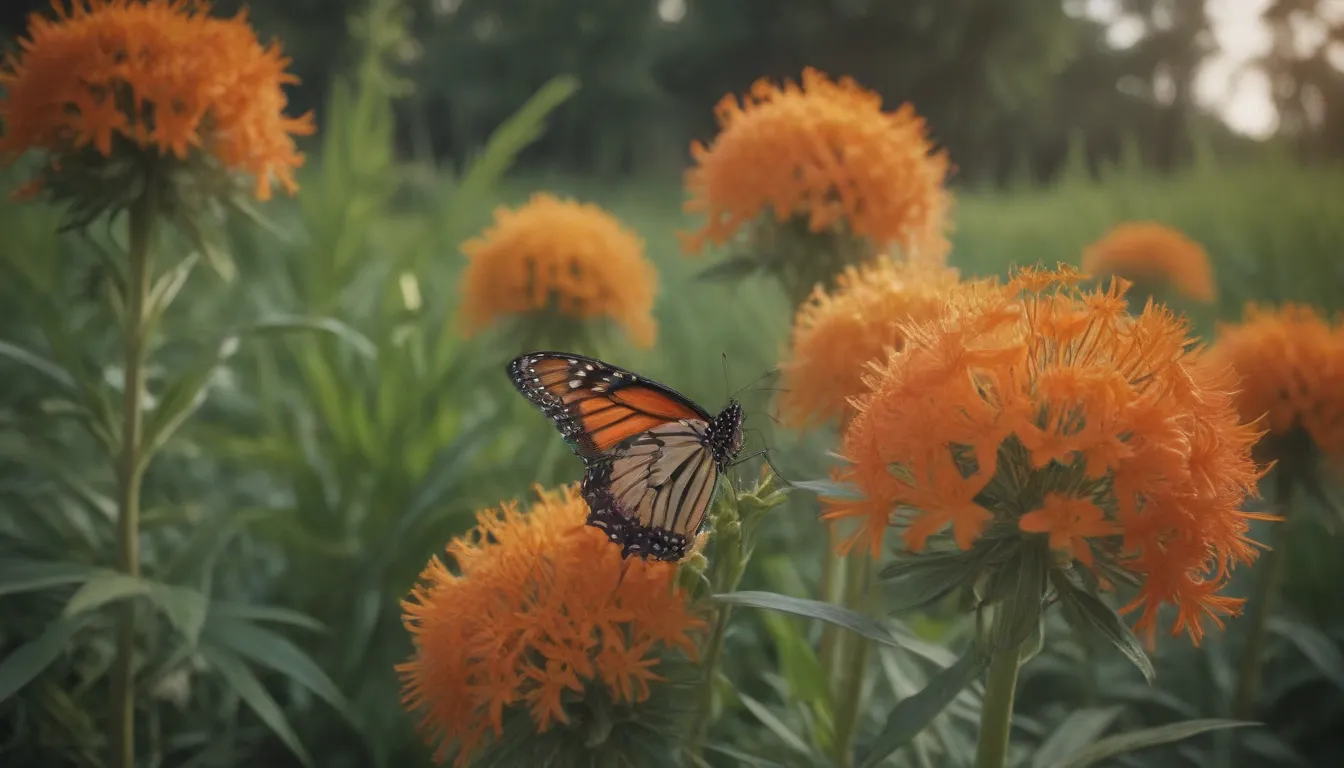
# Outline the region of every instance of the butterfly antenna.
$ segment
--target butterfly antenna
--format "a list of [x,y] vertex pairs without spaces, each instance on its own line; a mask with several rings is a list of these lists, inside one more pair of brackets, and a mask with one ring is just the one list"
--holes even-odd
[[731,398],[735,398],[740,394],[752,388],[758,383],[767,378],[779,374],[779,369],[777,366],[769,369],[747,384],[732,393]]
[[[725,392],[729,392],[731,388],[728,370],[728,357],[725,349],[721,353],[721,361],[725,391]],[[731,393],[728,399],[732,399],[733,395]]]

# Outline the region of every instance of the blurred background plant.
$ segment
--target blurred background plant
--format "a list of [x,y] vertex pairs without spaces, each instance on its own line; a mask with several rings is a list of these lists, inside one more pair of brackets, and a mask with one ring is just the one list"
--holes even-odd
[[[1313,306],[1324,326],[1344,304],[1343,15],[1331,0],[1215,0],[826,2],[784,7],[761,0],[536,5],[498,0],[279,0],[252,4],[246,22],[290,56],[286,116],[314,112],[317,135],[299,138],[298,194],[259,205],[242,194],[163,234],[162,253],[187,258],[147,374],[150,413],[180,401],[186,418],[146,468],[140,523],[140,582],[116,576],[117,478],[99,425],[120,416],[122,333],[107,303],[127,241],[119,225],[60,232],[71,210],[45,201],[0,203],[0,764],[107,766],[115,608],[137,598],[136,717],[140,765],[427,765],[433,755],[401,705],[397,666],[414,653],[399,607],[427,560],[475,525],[474,512],[576,480],[579,466],[549,425],[510,389],[501,364],[536,341],[517,305],[471,337],[462,319],[471,241],[490,242],[495,210],[520,211],[541,192],[618,222],[624,252],[637,240],[647,285],[614,268],[594,266],[611,284],[654,342],[571,317],[559,339],[665,382],[709,407],[779,363],[783,393],[746,392],[747,430],[787,479],[827,477],[870,344],[900,346],[899,322],[927,317],[930,286],[1006,277],[1010,265],[1078,263],[1115,228],[1150,221],[1176,249],[1145,245],[1129,264],[1167,264],[1153,295],[1189,317],[1196,335],[1215,342],[1219,323],[1255,325],[1244,304]],[[1285,526],[1256,522],[1250,536],[1280,551],[1270,588],[1257,567],[1239,570],[1228,594],[1275,596],[1199,645],[1160,636],[1147,652],[1157,673],[1152,685],[1112,646],[1067,631],[1060,610],[1045,611],[1042,651],[1022,667],[1011,729],[1011,763],[1051,768],[1092,747],[1149,747],[1098,765],[1337,765],[1344,755],[1336,726],[1344,712],[1344,615],[1339,611],[1340,542],[1320,527],[1340,518],[1330,449],[1336,364],[1263,341],[1249,375],[1266,397],[1242,408],[1249,421],[1290,392],[1284,434],[1297,434],[1293,413],[1315,414],[1313,489],[1298,483]],[[692,590],[726,617],[699,765],[972,765],[984,689],[961,657],[976,631],[949,598],[891,616],[913,592],[869,589],[881,564],[837,557],[815,493],[791,492],[750,531],[750,559],[712,558]],[[909,187],[886,208],[852,210],[898,222],[859,247],[761,269],[760,256],[808,256],[808,249],[753,250],[751,264],[733,262],[732,241],[689,259],[678,236],[704,228],[708,211],[683,211],[686,199],[719,200],[684,174],[706,167],[759,103],[720,125],[725,99],[789,102],[752,84],[803,82],[807,66],[825,75],[837,106],[824,126],[775,120],[778,154],[854,137],[891,119],[905,143],[860,142],[873,175],[809,178],[866,190],[886,167]],[[0,6],[0,36],[15,54],[31,10],[55,18],[44,0]],[[1262,88],[1265,120],[1219,78],[1238,65]],[[1238,717],[1266,724],[1214,733],[1172,732],[1173,722]],[[761,206],[738,223],[811,244]],[[34,177],[42,157],[27,156],[4,175],[5,194]],[[947,240],[925,275],[905,239]],[[1251,512],[1275,512],[1275,474]],[[739,506],[757,463],[735,468]],[[212,15],[229,19],[244,3],[216,0]],[[768,201],[773,177],[761,177],[755,202]]]

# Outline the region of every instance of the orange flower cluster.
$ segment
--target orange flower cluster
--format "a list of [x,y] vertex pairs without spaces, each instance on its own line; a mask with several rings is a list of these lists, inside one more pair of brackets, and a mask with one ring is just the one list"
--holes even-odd
[[1079,291],[1075,272],[1023,270],[1001,290],[950,295],[947,309],[936,320],[905,325],[906,348],[867,380],[872,391],[857,402],[859,411],[846,432],[843,450],[850,462],[838,476],[862,490],[863,501],[831,503],[830,518],[858,517],[865,525],[849,544],[867,538],[876,557],[887,524],[903,524],[905,544],[917,553],[947,525],[963,551],[985,538],[1047,534],[1051,547],[1087,566],[1096,554],[1141,580],[1140,592],[1125,611],[1141,610],[1136,627],[1153,632],[1158,607],[1166,602],[1179,609],[1173,632],[1187,631],[1196,643],[1203,634],[1202,620],[1237,613],[1241,601],[1219,595],[1235,564],[1250,561],[1256,553],[1242,504],[1261,476],[1249,455],[1257,434],[1239,421],[1232,399],[1236,376],[1191,349],[1185,324],[1152,303],[1138,317],[1128,314],[1123,281],[1093,292]]
[[836,288],[828,292],[818,286],[808,301],[799,308],[793,326],[791,347],[781,367],[783,381],[780,408],[785,423],[798,427],[833,419],[846,421],[853,412],[849,399],[863,393],[862,376],[870,361],[882,361],[888,349],[900,350],[903,346],[902,322],[935,318],[946,301],[946,294],[960,286],[958,271],[939,265],[895,261],[882,257],[865,265],[848,267],[836,279]]
[[53,2],[57,19],[32,14],[28,36],[0,70],[0,84],[6,93],[0,104],[0,120],[6,132],[0,139],[0,160],[10,162],[28,150],[44,150],[55,157],[89,146],[105,157],[111,155],[115,138],[182,159],[193,149],[210,154],[224,167],[256,176],[256,197],[268,199],[273,178],[292,194],[297,189],[292,172],[304,162],[291,137],[314,132],[311,114],[286,119],[283,85],[297,82],[277,44],[263,47],[242,13],[229,20],[207,16],[207,4],[181,0],[77,0],[68,13],[61,2]]
[[1222,325],[1212,355],[1234,368],[1241,377],[1241,388],[1236,397],[1236,405],[1245,421],[1260,421],[1272,440],[1282,441],[1301,431],[1314,447],[1327,456],[1344,457],[1344,322],[1329,323],[1307,306],[1288,304],[1278,308],[1247,305],[1243,323]]
[[462,278],[462,318],[470,335],[503,316],[549,311],[583,320],[606,316],[621,324],[639,346],[652,347],[657,329],[652,313],[658,278],[656,270],[645,257],[642,239],[601,208],[539,193],[515,211],[500,207],[495,213],[495,225],[461,247],[470,262]]
[[688,610],[684,596],[674,588],[675,565],[634,559],[624,561],[599,529],[584,525],[588,507],[574,486],[549,492],[537,487],[538,500],[524,513],[514,502],[478,514],[478,528],[447,546],[460,571],[454,575],[437,557],[430,562],[403,608],[405,623],[415,642],[415,657],[397,668],[404,682],[404,705],[421,714],[421,728],[431,742],[438,742],[440,760],[456,747],[456,765],[466,765],[490,733],[501,735],[506,708],[526,707],[539,733],[567,719],[563,698],[595,685],[605,689],[613,701],[631,703],[647,699],[662,649],[677,647],[692,655],[697,650],[689,634],[704,624]]
[[1154,222],[1131,222],[1118,225],[1085,250],[1081,266],[1083,272],[1094,275],[1116,275],[1142,285],[1169,284],[1186,297],[1201,302],[1214,301],[1216,290],[1211,263],[1203,247],[1177,230]]
[[794,216],[805,216],[813,233],[844,223],[852,234],[870,239],[877,250],[896,242],[908,257],[943,261],[948,248],[943,229],[951,198],[943,185],[949,168],[945,154],[933,150],[926,137],[924,123],[908,104],[891,113],[881,111],[881,98],[845,77],[837,83],[811,67],[803,72],[801,86],[788,81],[781,88],[766,80],[756,82],[741,106],[734,95],[727,95],[715,108],[721,130],[709,148],[695,142],[690,149],[698,166],[688,171],[686,184],[692,196],[685,209],[709,217],[702,229],[682,238],[690,253],[699,253],[706,241],[721,244],[769,208],[780,223]]

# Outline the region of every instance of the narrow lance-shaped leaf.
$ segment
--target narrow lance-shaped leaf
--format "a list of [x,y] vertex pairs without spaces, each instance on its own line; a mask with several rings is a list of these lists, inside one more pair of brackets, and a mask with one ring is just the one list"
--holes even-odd
[[142,456],[142,468],[188,418],[200,408],[208,393],[208,386],[219,367],[235,355],[244,337],[266,337],[297,332],[319,332],[332,335],[346,343],[360,355],[367,358],[376,358],[376,347],[363,335],[341,322],[330,318],[285,317],[264,319],[225,337],[220,343],[213,354],[189,369],[165,389],[156,408],[148,416],[145,431],[145,449]]
[[238,657],[224,650],[208,648],[203,650],[203,655],[242,700],[300,761],[307,768],[313,768],[314,763],[286,718],[280,706],[268,692],[252,670]]
[[74,378],[56,363],[42,356],[9,342],[0,341],[0,358],[4,358],[18,364],[39,375],[70,393],[77,393],[77,388]]
[[790,486],[809,491],[823,497],[839,500],[862,500],[864,496],[861,490],[853,484],[839,482],[827,479],[791,481]]
[[320,697],[353,722],[349,703],[334,683],[310,657],[282,635],[246,621],[235,619],[217,619],[211,620],[204,636],[206,643],[227,649],[245,659],[280,672]]
[[4,702],[34,679],[63,653],[68,642],[87,622],[87,617],[62,617],[52,622],[41,635],[19,647],[0,661],[0,703]]
[[953,665],[943,670],[933,677],[922,690],[898,703],[889,713],[886,724],[864,752],[859,764],[863,768],[876,768],[891,754],[908,743],[935,719],[959,693],[974,681],[985,666],[982,657],[972,649]]
[[1124,710],[1123,706],[1114,706],[1103,708],[1084,708],[1073,711],[1061,722],[1041,745],[1032,757],[1031,768],[1050,768],[1067,756],[1094,742],[1110,727]]
[[295,333],[317,332],[330,335],[343,343],[362,357],[372,359],[377,358],[377,347],[369,338],[350,326],[334,318],[326,317],[276,316],[257,322],[240,330],[238,335],[245,336],[265,337]]
[[1210,731],[1259,725],[1253,722],[1222,719],[1202,719],[1181,722],[1115,735],[1101,739],[1050,766],[1050,768],[1087,768],[1109,758],[1139,749],[1183,740]]
[[811,756],[814,752],[807,744],[763,704],[739,690],[737,696],[744,706],[772,733],[779,739],[781,743],[799,754]]
[[[433,244],[437,242],[458,242],[464,234],[463,227],[473,226],[477,211],[472,208],[480,201],[489,199],[488,190],[500,180],[519,154],[543,134],[547,117],[577,91],[580,85],[579,80],[571,75],[560,75],[547,82],[512,115],[492,132],[481,154],[470,164],[449,200],[452,209],[441,219],[442,225],[426,229],[421,241],[409,251],[413,254],[427,254],[435,252]],[[419,265],[410,264],[413,269]]]
[[1344,656],[1332,640],[1317,628],[1277,617],[1269,619],[1268,623],[1270,631],[1286,638],[1294,645],[1321,675],[1335,685],[1340,691],[1344,691]]
[[871,640],[897,647],[906,647],[877,620],[863,614],[826,602],[793,597],[765,591],[743,591],[716,595],[711,598],[718,602],[735,605],[763,608],[820,620],[852,631]]
[[207,386],[220,366],[237,352],[239,345],[238,336],[228,336],[218,346],[214,354],[192,366],[165,389],[157,405],[146,420],[144,443],[141,459],[141,470],[145,467],[154,454],[162,447],[181,424],[200,407],[207,395]]
[[152,329],[159,319],[176,298],[185,284],[199,258],[194,254],[183,259],[159,276],[151,288],[146,303],[146,330]]
[[82,583],[95,573],[96,569],[85,564],[55,561],[47,561],[24,559],[0,560],[0,596],[35,591],[51,587]]
[[169,585],[108,570],[99,570],[90,575],[89,579],[73,594],[63,610],[63,616],[70,618],[93,611],[109,603],[140,596],[148,597],[165,615],[173,626],[182,634],[189,644],[195,644],[206,617],[206,598],[198,591],[185,587]]
[[1152,682],[1156,675],[1155,668],[1135,635],[1116,612],[1094,595],[1075,586],[1064,577],[1059,577],[1052,580],[1060,597],[1072,611],[1070,615],[1085,624],[1081,627],[1074,627],[1082,630],[1093,629],[1127,656],[1142,673],[1147,681]]

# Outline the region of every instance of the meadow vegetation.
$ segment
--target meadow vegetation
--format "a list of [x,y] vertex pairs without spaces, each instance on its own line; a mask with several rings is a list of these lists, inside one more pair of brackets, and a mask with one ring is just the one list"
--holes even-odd
[[[1167,634],[1168,610],[1150,647],[1100,613],[1101,634],[1077,634],[1034,594],[1033,642],[1002,723],[1006,745],[996,763],[984,745],[986,685],[973,649],[981,631],[958,590],[927,600],[906,580],[878,588],[839,555],[820,513],[847,492],[834,478],[845,425],[784,426],[770,378],[743,394],[749,449],[769,448],[771,467],[758,458],[735,468],[712,513],[705,556],[677,571],[631,570],[648,581],[613,587],[629,605],[658,604],[658,617],[621,618],[626,643],[647,636],[694,652],[661,662],[651,688],[625,683],[614,660],[566,699],[568,720],[517,703],[411,712],[434,698],[430,661],[399,668],[417,654],[405,615],[461,616],[407,600],[432,558],[487,549],[494,539],[469,537],[480,512],[516,502],[527,515],[503,513],[497,532],[582,518],[581,501],[555,490],[580,478],[581,466],[549,424],[513,391],[503,366],[544,337],[672,385],[710,410],[787,358],[798,297],[770,273],[705,278],[725,249],[690,258],[679,238],[702,220],[684,211],[684,178],[671,174],[613,183],[584,176],[510,172],[515,157],[546,131],[547,117],[583,85],[559,76],[530,97],[459,174],[393,148],[395,81],[375,44],[332,91],[296,176],[297,192],[263,203],[235,189],[146,238],[100,208],[83,227],[63,227],[84,198],[5,200],[0,215],[0,761],[7,765],[118,765],[113,722],[130,722],[141,765],[429,765],[441,735],[475,739],[500,724],[473,764],[449,742],[439,754],[472,765],[1032,766],[1137,765],[1335,765],[1344,755],[1334,730],[1344,714],[1344,616],[1338,608],[1340,503],[1329,464],[1296,492],[1243,501],[1250,513],[1282,512],[1291,522],[1252,519],[1248,539],[1280,548],[1273,579],[1257,579],[1262,563],[1236,569],[1225,594],[1253,599],[1223,632],[1207,622],[1201,644]],[[1212,344],[1250,302],[1311,304],[1326,318],[1344,307],[1344,167],[1300,164],[1286,151],[1270,146],[1230,161],[1205,148],[1191,166],[1159,175],[1131,157],[1092,174],[1080,159],[1050,184],[987,190],[951,184],[947,262],[963,279],[1012,280],[1018,268],[1074,264],[1116,224],[1152,220],[1185,234],[1206,251],[1215,284],[1212,301],[1197,301],[1157,282],[1129,305],[1137,315],[1148,293],[1191,322],[1193,338]],[[596,205],[638,236],[657,277],[651,346],[599,319],[548,337],[505,322],[464,333],[464,243],[490,226],[497,207],[520,207],[539,191]],[[140,394],[125,395],[126,251],[150,245],[157,256]],[[126,564],[125,408],[141,414],[136,568]],[[508,556],[575,569],[615,560],[568,543]],[[1297,376],[1330,409],[1341,394],[1344,356]],[[599,615],[600,589],[576,579],[565,615]],[[43,158],[27,156],[5,176],[7,193],[33,178]],[[893,533],[879,552],[888,569],[901,570],[902,537]],[[654,620],[684,611],[697,620],[667,631]],[[493,593],[463,591],[462,603],[486,611]]]

